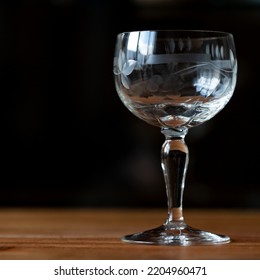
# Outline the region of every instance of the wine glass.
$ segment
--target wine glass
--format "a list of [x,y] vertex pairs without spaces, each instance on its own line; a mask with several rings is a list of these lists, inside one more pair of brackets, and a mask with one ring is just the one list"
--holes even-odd
[[196,30],[146,30],[142,31],[124,32],[117,35],[113,68],[116,90],[121,100],[130,112],[147,123],[160,128],[165,137],[161,152],[161,164],[165,180],[168,206],[168,214],[164,223],[160,226],[137,233],[124,236],[121,240],[132,243],[167,245],[178,245],[185,246],[189,245],[216,244],[230,243],[230,237],[197,229],[186,224],[183,215],[182,203],[186,172],[189,158],[188,148],[184,140],[189,128],[199,125],[210,119],[223,109],[233,94],[236,85],[237,63],[233,35],[227,32]]

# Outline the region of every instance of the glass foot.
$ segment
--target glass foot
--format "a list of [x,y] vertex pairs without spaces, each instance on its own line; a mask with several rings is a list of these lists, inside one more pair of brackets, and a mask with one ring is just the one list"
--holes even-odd
[[142,232],[124,236],[121,241],[132,243],[144,244],[165,245],[176,245],[180,246],[199,245],[212,245],[229,243],[230,239],[228,236],[216,234],[192,228],[185,224],[175,226],[177,225],[163,225],[159,227]]

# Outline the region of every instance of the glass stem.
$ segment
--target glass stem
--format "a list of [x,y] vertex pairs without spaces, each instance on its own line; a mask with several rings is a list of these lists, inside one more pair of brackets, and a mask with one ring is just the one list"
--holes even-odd
[[183,212],[182,207],[183,193],[184,189],[187,166],[188,166],[189,156],[188,148],[184,140],[186,133],[187,135],[188,128],[175,129],[165,128],[161,130],[165,137],[165,141],[162,146],[161,155],[161,163],[163,171],[166,186],[166,190],[168,206],[168,217],[165,223],[168,224],[175,223],[184,222]]

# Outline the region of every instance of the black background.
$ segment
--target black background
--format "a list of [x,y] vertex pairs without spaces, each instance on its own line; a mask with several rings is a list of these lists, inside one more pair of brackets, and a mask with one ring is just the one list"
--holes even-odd
[[134,117],[122,104],[115,91],[112,69],[114,47],[116,34],[123,31],[150,29],[207,29],[227,31],[233,33],[236,45],[238,62],[238,81],[233,97],[224,109],[210,121],[190,130],[186,138],[190,153],[190,162],[187,176],[184,203],[184,207],[260,207],[259,174],[260,159],[259,146],[259,101],[260,23],[260,5],[255,1],[151,1],[139,1],[71,0],[25,1],[0,1],[0,78],[2,122],[1,129],[1,185],[0,206],[108,206],[149,207],[166,206],[165,188],[160,163],[160,150],[164,139],[159,129],[151,126]]

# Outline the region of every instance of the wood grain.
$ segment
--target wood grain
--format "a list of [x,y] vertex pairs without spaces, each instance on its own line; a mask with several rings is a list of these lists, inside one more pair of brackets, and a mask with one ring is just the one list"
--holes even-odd
[[260,259],[260,210],[212,210],[206,209],[202,210],[189,209],[185,211],[186,222],[192,226],[213,232],[229,235],[233,239],[231,243],[223,245],[178,247],[174,246],[139,245],[123,243],[120,239],[123,235],[155,227],[161,224],[166,219],[166,211],[162,209],[67,209],[30,209],[9,208],[0,210],[0,259],[17,260],[21,259],[32,260],[43,260],[68,259],[79,260],[102,259],[106,260],[127,259],[131,260],[154,259],[244,259]]

